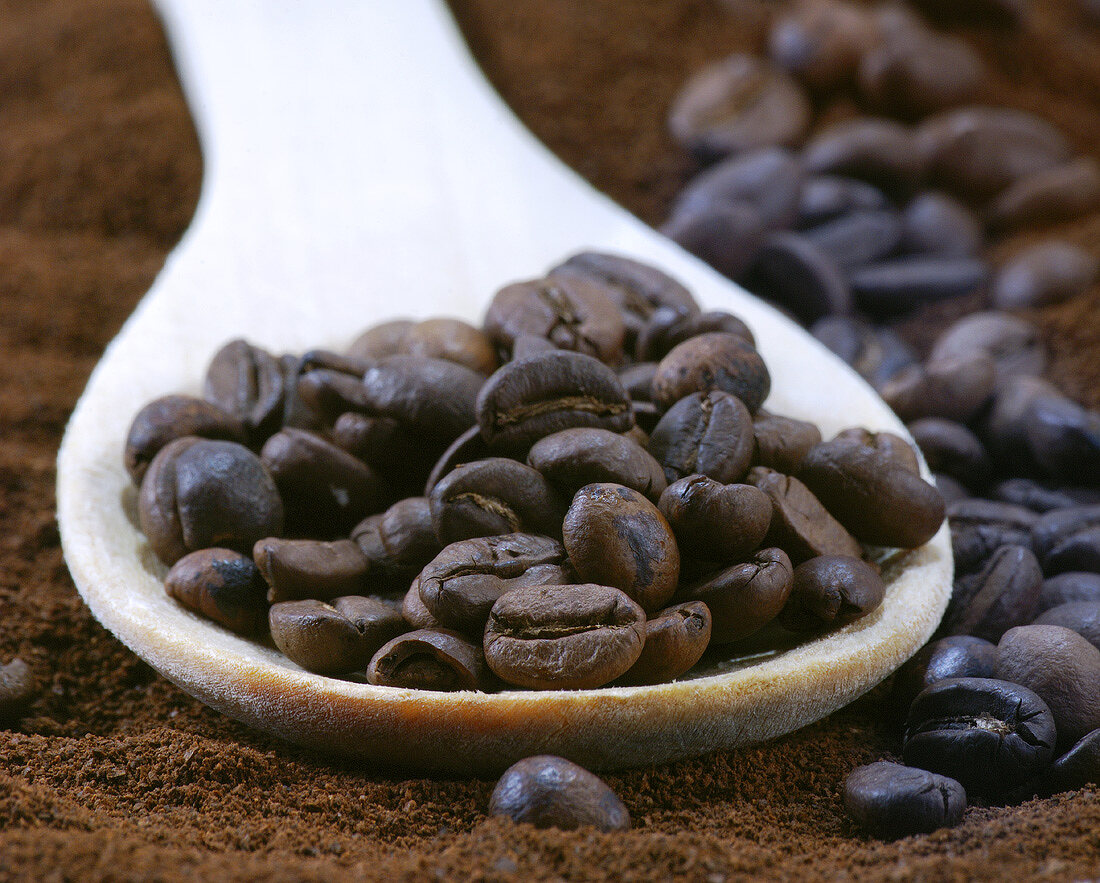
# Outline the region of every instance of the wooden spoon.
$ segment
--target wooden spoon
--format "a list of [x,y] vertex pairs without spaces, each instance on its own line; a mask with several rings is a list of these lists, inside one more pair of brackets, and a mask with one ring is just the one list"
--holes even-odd
[[305,746],[423,770],[489,774],[526,755],[555,752],[597,769],[664,761],[772,738],[817,720],[869,690],[929,638],[950,596],[952,562],[946,529],[888,569],[888,599],[876,613],[849,627],[784,652],[726,662],[685,680],[658,686],[565,692],[433,693],[370,686],[306,673],[274,650],[236,636],[180,607],[162,588],[164,571],[133,522],[135,494],[121,463],[124,439],[133,414],[148,400],[173,391],[197,392],[209,357],[224,341],[239,335],[276,352],[342,346],[368,324],[398,316],[457,315],[476,322],[495,289],[514,279],[536,276],[576,250],[596,248],[649,261],[683,280],[706,308],[728,308],[751,325],[774,377],[769,409],[818,422],[826,436],[851,424],[904,433],[902,425],[863,381],[799,328],[638,221],[563,166],[522,127],[482,79],[441,0],[328,0],[324,3],[271,3],[264,0],[159,0],[204,149],[205,181],[195,221],[154,285],[97,366],[69,424],[58,462],[58,513],[66,558],[78,589],[97,618],[141,657],[185,691],[232,717]]

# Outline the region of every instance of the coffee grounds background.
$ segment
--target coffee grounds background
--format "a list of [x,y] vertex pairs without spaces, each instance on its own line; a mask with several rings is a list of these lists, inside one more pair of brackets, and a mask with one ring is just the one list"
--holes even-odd
[[[54,516],[54,458],[67,417],[103,349],[146,290],[194,211],[201,178],[201,156],[155,17],[140,0],[0,0],[0,638],[0,662],[19,655],[39,671],[45,689],[20,725],[0,731],[0,880],[463,879],[792,879],[1070,879],[1100,875],[1100,805],[1095,788],[1008,808],[971,809],[957,829],[885,844],[859,835],[844,814],[839,789],[850,768],[897,751],[882,688],[816,726],[763,746],[606,776],[632,812],[635,828],[626,834],[540,832],[485,817],[492,781],[432,781],[327,758],[268,738],[210,711],[156,674],[95,623],[75,591],[62,558]],[[662,133],[663,108],[685,75],[723,52],[760,46],[765,7],[743,0],[543,0],[537,3],[454,0],[463,26],[491,78],[528,124],[564,159],[645,220],[659,223],[674,191],[693,169]],[[1062,4],[1042,2],[1027,34],[966,33],[996,70],[988,99],[1034,110],[1060,125],[1080,151],[1100,155],[1100,33]],[[1055,356],[1050,376],[1070,394],[1094,406],[1100,403],[1100,289],[1038,315]],[[1057,228],[1057,233],[1100,252],[1100,216]],[[905,324],[912,339],[927,342],[945,310]],[[826,119],[854,112],[843,99],[824,109]],[[1012,252],[1028,235],[997,246],[996,256]]]

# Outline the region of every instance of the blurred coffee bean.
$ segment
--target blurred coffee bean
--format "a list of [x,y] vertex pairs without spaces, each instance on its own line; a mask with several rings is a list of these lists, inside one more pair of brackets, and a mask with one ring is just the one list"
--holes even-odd
[[995,379],[994,363],[987,355],[978,354],[962,357],[930,361],[923,366],[913,366],[903,369],[879,390],[883,398],[901,419],[907,423],[923,417],[941,417],[963,423],[968,421],[985,405],[993,391]]
[[902,236],[902,223],[896,211],[890,210],[854,211],[825,222],[804,232],[804,236],[834,261],[843,272],[883,258],[890,254],[899,246]]
[[253,635],[261,633],[266,623],[268,606],[267,597],[268,586],[250,557],[228,549],[210,548],[192,552],[177,561],[171,568],[165,578],[166,592],[186,607],[199,613],[240,634]]
[[309,539],[287,539],[272,537],[258,541],[253,550],[253,558],[268,587],[267,596],[271,603],[309,598],[325,600],[344,595],[357,595],[365,592],[372,565],[355,542],[346,539],[329,542]]
[[891,208],[890,200],[879,190],[866,182],[857,179],[830,175],[816,175],[807,178],[801,189],[794,226],[799,229],[810,228],[842,215],[861,210],[875,210]]
[[966,316],[949,326],[935,342],[929,356],[929,361],[953,359],[974,354],[985,354],[993,360],[997,385],[1001,385],[1009,378],[1016,375],[1041,375],[1046,367],[1047,359],[1046,348],[1039,330],[1033,323],[1021,317],[998,311],[983,311]]
[[411,328],[406,338],[402,352],[408,355],[429,358],[436,358],[458,363],[482,374],[489,375],[498,368],[498,358],[491,342],[481,330],[462,320],[450,318],[432,318],[417,323]]
[[641,361],[619,369],[617,373],[620,380],[632,401],[649,401],[651,394],[652,379],[656,371],[657,361]]
[[1026,478],[1015,478],[1002,481],[993,488],[992,496],[997,500],[1026,507],[1038,513],[1044,513],[1051,510],[1084,505],[1100,505],[1100,490],[1088,488],[1070,487],[1055,487]]
[[482,648],[456,633],[445,629],[423,629],[403,634],[391,640],[380,648],[370,661],[367,671],[368,682],[375,685],[447,692],[466,690],[486,690],[489,679]]
[[1010,376],[996,389],[988,415],[984,421],[983,440],[1005,475],[1034,473],[1037,469],[1028,438],[1028,427],[1031,421],[1031,414],[1036,402],[1045,399],[1059,399],[1063,397],[1058,389],[1048,382],[1037,377],[1022,375]]
[[724,203],[687,207],[674,214],[661,228],[661,232],[729,278],[738,279],[750,267],[765,239],[765,228],[758,211],[745,203]]
[[393,471],[397,467],[410,468],[413,464],[420,469],[421,465],[419,456],[410,456],[416,447],[410,434],[397,421],[390,418],[376,417],[350,411],[338,415],[330,431],[330,437],[336,445],[374,468]]
[[571,496],[585,485],[600,482],[610,482],[626,486],[656,501],[668,485],[661,464],[650,454],[635,442],[623,435],[596,428],[568,429],[543,438],[532,447],[526,462],[544,476],[562,493]]
[[969,573],[980,569],[997,548],[1007,545],[1028,546],[1031,542],[1031,531],[1038,518],[1035,512],[1020,506],[981,499],[973,498],[951,503],[946,509],[951,532],[956,573]]
[[1060,240],[1053,240],[1031,246],[1011,259],[998,270],[991,285],[991,294],[994,305],[1002,310],[1038,307],[1060,303],[1081,293],[1095,283],[1100,272],[1100,260],[1087,251]]
[[876,836],[891,839],[931,832],[944,827],[952,827],[960,822],[967,806],[965,789],[957,780],[923,770],[885,761],[881,761],[854,769],[844,782],[844,801],[846,809],[860,828]]
[[465,366],[444,360],[398,355],[385,358],[374,364],[363,376],[364,400],[372,413],[397,420],[413,432],[447,444],[475,422],[474,403],[485,379],[483,375]]
[[1029,11],[1027,0],[915,0],[914,5],[923,13],[938,22],[946,24],[978,24],[997,27],[1018,27],[1025,21]]
[[805,146],[802,157],[805,168],[811,173],[844,175],[867,181],[896,197],[909,195],[923,179],[925,171],[923,157],[913,146],[913,133],[905,126],[895,121],[879,118],[861,117],[835,124],[815,134]]
[[583,768],[563,758],[547,755],[524,758],[506,770],[496,784],[490,797],[489,816],[505,816],[517,823],[531,824],[538,828],[555,828],[571,830],[590,825],[602,831],[628,830],[631,824],[629,813],[621,801],[603,781]]
[[828,90],[844,84],[853,78],[861,56],[873,45],[875,34],[871,19],[862,8],[849,3],[824,0],[824,2],[800,2],[784,10],[773,23],[768,38],[768,48],[771,59],[814,90]]
[[0,664],[0,726],[16,722],[26,713],[41,688],[30,666],[20,658],[15,658],[5,664]]
[[897,434],[887,431],[873,432],[862,427],[851,427],[838,432],[832,441],[851,441],[873,448],[895,464],[919,476],[920,466],[916,451],[911,443]]
[[948,475],[940,474],[934,474],[934,483],[941,496],[944,500],[945,504],[949,505],[959,500],[967,499],[972,496],[970,490],[960,482]]
[[245,427],[253,444],[258,444],[281,427],[286,391],[283,369],[278,359],[270,353],[241,339],[236,339],[223,346],[213,357],[207,369],[204,384],[204,398],[239,420]]
[[[659,362],[671,349],[693,337],[706,333],[719,332],[729,333],[744,340],[748,344],[755,347],[755,339],[750,329],[739,317],[722,310],[712,310],[688,316],[675,315],[662,308],[654,313],[638,335],[636,356],[641,360],[654,360]],[[651,388],[645,397],[650,398]]]
[[435,532],[428,499],[422,496],[405,498],[393,504],[383,513],[369,516],[353,528],[350,536],[370,562],[372,570],[378,570],[386,585],[405,586],[442,548]]
[[788,231],[780,231],[770,235],[758,251],[744,283],[749,290],[789,311],[801,322],[808,325],[827,315],[851,312],[852,300],[850,289],[837,262],[806,235]]
[[811,109],[804,91],[789,75],[765,61],[750,55],[734,54],[695,73],[684,85],[673,101],[668,118],[669,131],[675,141],[704,161],[755,148],[778,145],[787,146],[798,144],[810,121]]
[[522,359],[531,356],[560,349],[554,343],[545,338],[530,334],[522,334],[513,342],[511,353],[512,360]]
[[790,632],[813,632],[843,626],[862,618],[880,605],[885,595],[885,585],[875,568],[856,557],[835,555],[823,555],[808,560],[795,567],[790,597],[778,616],[779,623]]
[[1051,607],[1039,615],[1034,621],[1034,625],[1052,625],[1070,629],[1085,638],[1091,644],[1100,650],[1100,600],[1070,602]]
[[852,316],[833,316],[820,319],[811,329],[811,333],[826,346],[878,389],[902,369],[917,362],[916,353],[895,333],[887,329],[875,327],[865,320]]
[[186,395],[169,395],[154,400],[143,407],[136,415],[127,434],[124,452],[124,465],[133,482],[139,486],[149,464],[162,447],[170,442],[188,435],[245,444],[246,440],[245,426],[238,418],[207,401]]
[[1024,546],[1005,545],[996,549],[981,570],[976,575],[959,577],[941,627],[942,634],[971,635],[996,642],[1010,628],[1030,623],[1038,614],[1038,598],[1044,576],[1032,551]]
[[689,597],[704,602],[712,614],[711,641],[716,645],[738,641],[753,634],[775,619],[786,604],[792,590],[794,569],[789,557],[782,549],[770,548],[757,551],[749,562],[732,565],[713,575],[688,590]]
[[1082,157],[1063,164],[1019,178],[1000,193],[985,209],[985,216],[991,229],[1002,233],[1024,228],[1034,228],[1076,219],[1093,212],[1100,206],[1100,167],[1091,157]]
[[734,561],[752,552],[759,546],[767,532],[772,512],[771,502],[763,492],[751,485],[733,484],[724,485],[703,475],[692,475],[674,482],[660,495],[659,508],[672,528],[682,553],[717,562]]
[[894,679],[893,696],[899,706],[907,709],[918,694],[933,684],[946,679],[964,677],[993,678],[995,674],[997,649],[996,644],[982,638],[966,635],[951,635],[927,644],[899,669]]
[[347,350],[348,357],[372,361],[391,356],[403,354],[405,341],[416,322],[410,319],[395,319],[373,325],[357,336]]
[[1086,486],[1095,487],[1100,484],[1100,413],[1086,409],[1064,397],[1040,397],[1033,400],[1028,410],[1029,419],[1025,429],[1027,441],[1033,459],[1047,474],[1063,481],[1076,481]]
[[920,39],[888,39],[861,57],[858,72],[858,83],[861,96],[875,109],[890,116],[917,119],[940,110],[968,102],[974,98],[984,74],[983,64],[977,53],[961,40],[932,34]]
[[771,381],[767,367],[756,349],[738,336],[722,332],[713,332],[697,335],[674,347],[660,362],[654,377],[652,389],[654,402],[662,407],[668,408],[683,398],[697,392],[723,391],[738,397],[751,412],[755,412],[769,395]]
[[823,439],[817,425],[810,422],[773,414],[762,409],[754,416],[753,425],[755,446],[751,465],[764,466],[785,474],[795,474],[808,451]]
[[1040,590],[1038,607],[1040,611],[1045,611],[1054,607],[1069,603],[1086,602],[1100,602],[1100,573],[1073,571],[1067,571],[1048,578],[1044,582]]
[[1083,571],[1100,573],[1100,506],[1083,506],[1051,511],[1038,517],[1033,524],[1031,534],[1031,544],[1042,565],[1045,574],[1050,575],[1070,571]]
[[984,446],[975,434],[962,424],[940,418],[924,418],[907,425],[933,473],[946,473],[971,488],[981,488],[989,478],[991,470],[990,461]]
[[944,257],[963,257],[979,255],[984,242],[981,227],[975,215],[960,202],[947,194],[930,191],[919,195],[907,204],[902,214],[902,228],[901,249],[909,253],[933,255]]
[[743,477],[751,462],[755,447],[753,416],[738,397],[717,390],[706,393],[694,393],[679,400],[663,415],[651,433],[649,451],[661,464],[669,482],[694,474],[703,474],[723,484],[733,484]]
[[855,301],[863,310],[877,317],[894,316],[911,311],[922,305],[970,294],[983,288],[987,283],[990,275],[988,265],[981,258],[912,255],[894,258],[879,263],[869,264],[854,269],[849,279]]
[[635,664],[618,681],[618,685],[639,685],[665,683],[673,680],[686,672],[699,661],[708,646],[711,635],[711,613],[702,601],[689,601],[659,611],[646,622],[642,652]]
[[409,630],[396,603],[368,597],[347,596],[335,598],[329,603],[317,600],[284,601],[271,606],[269,618],[272,638],[279,649],[294,662],[311,672],[336,676],[364,670],[375,653],[387,642]]

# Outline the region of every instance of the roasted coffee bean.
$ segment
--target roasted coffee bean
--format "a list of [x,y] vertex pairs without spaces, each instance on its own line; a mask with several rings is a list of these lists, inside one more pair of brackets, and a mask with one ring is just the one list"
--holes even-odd
[[1007,378],[996,389],[988,414],[984,420],[983,437],[988,449],[998,462],[1002,471],[1007,474],[1033,473],[1037,470],[1027,433],[1035,403],[1042,399],[1058,399],[1062,397],[1060,392],[1048,382],[1039,378],[1025,375],[1015,375]]
[[916,353],[895,332],[885,328],[877,328],[864,320],[853,316],[832,316],[818,320],[811,329],[812,334],[874,386],[880,388],[904,368],[917,363]]
[[1083,637],[1096,647],[1100,649],[1100,600],[1070,602],[1053,607],[1040,614],[1033,622],[1037,625],[1053,625],[1070,629]]
[[1046,768],[1052,759],[1056,735],[1054,719],[1046,703],[1028,687],[995,679],[975,678],[952,678],[937,682],[920,693],[913,702],[907,719],[903,756],[906,764],[955,778],[963,785],[970,797],[991,800],[1000,798]]
[[204,384],[204,398],[216,405],[242,422],[254,444],[260,443],[282,425],[286,391],[284,373],[278,359],[268,352],[241,339],[236,339],[226,344],[215,354],[208,367]]
[[534,689],[587,689],[601,686],[624,674],[639,659],[645,636],[645,612],[619,589],[598,585],[566,585],[562,586],[521,588],[503,594],[493,606],[484,634],[485,658],[490,668],[505,682]]
[[788,231],[781,231],[771,234],[757,253],[745,283],[749,289],[789,311],[803,324],[809,324],[827,315],[848,312],[853,308],[850,288],[837,261],[806,235]]
[[825,2],[805,2],[793,5],[775,20],[769,33],[768,48],[771,59],[815,90],[826,90],[843,85],[853,78],[862,55],[874,45],[875,29],[870,16],[860,7],[847,3],[828,0]]
[[873,432],[863,427],[849,427],[837,433],[833,441],[849,441],[873,448],[895,464],[906,469],[915,474],[920,475],[920,464],[914,446],[903,437],[888,431]]
[[380,571],[382,579],[388,584],[405,585],[442,549],[433,525],[429,502],[426,497],[409,497],[393,504],[383,513],[369,516],[352,529],[351,538],[359,547],[370,563],[372,568]]
[[599,482],[610,482],[626,486],[656,501],[668,485],[661,464],[641,446],[623,435],[596,428],[578,428],[565,430],[543,438],[532,447],[527,458],[528,464],[539,471],[561,492],[570,496],[586,485]]
[[1037,396],[1030,404],[1025,432],[1031,456],[1046,474],[1065,481],[1076,481],[1094,487],[1100,483],[1100,412],[1085,409],[1076,403],[1062,396],[1051,397]]
[[1071,749],[1055,760],[1041,778],[1040,794],[1047,795],[1080,789],[1100,782],[1100,728],[1082,737]]
[[662,233],[730,279],[739,279],[752,264],[765,240],[766,229],[764,222],[756,208],[745,203],[720,203],[686,207],[676,212],[661,228]]
[[562,527],[565,548],[571,563],[582,580],[620,589],[648,612],[660,609],[673,596],[679,580],[680,555],[671,527],[656,506],[635,490],[614,483],[596,483],[582,488],[573,498]]
[[1076,631],[1054,625],[1026,625],[1006,631],[998,645],[997,678],[1026,686],[1040,696],[1050,709],[1057,729],[1059,744],[1066,749],[1091,731],[1100,727],[1100,651]]
[[680,552],[710,561],[727,562],[739,559],[757,549],[767,532],[772,514],[771,500],[761,491],[752,485],[736,484],[725,485],[703,475],[692,475],[674,482],[660,496],[659,509],[672,527]]
[[978,255],[982,248],[984,240],[979,222],[975,215],[960,202],[947,194],[936,192],[926,192],[915,197],[905,208],[902,214],[902,233],[900,247],[905,252],[946,257],[964,257]]
[[916,119],[972,100],[985,73],[980,57],[963,41],[939,35],[930,35],[920,39],[889,39],[863,56],[859,63],[858,80],[860,94],[871,106],[883,113],[908,119]]
[[267,620],[268,603],[267,598],[268,586],[251,558],[229,549],[210,548],[193,552],[178,560],[171,568],[165,578],[166,592],[186,607],[199,613],[240,634],[251,635],[261,633]]
[[30,666],[21,659],[16,658],[5,664],[0,664],[0,726],[15,722],[26,713],[40,689],[39,683]]
[[253,550],[253,557],[268,587],[267,596],[271,603],[311,598],[325,600],[344,595],[362,594],[367,588],[372,569],[371,562],[354,541],[345,539],[330,542],[308,539],[285,539],[274,537],[258,541]]
[[930,832],[945,827],[952,827],[960,822],[967,806],[966,793],[962,785],[954,779],[923,770],[885,761],[880,761],[854,769],[844,784],[844,800],[846,808],[860,828],[877,836],[889,839]]
[[883,398],[904,422],[910,422],[923,417],[939,417],[966,423],[986,404],[994,390],[995,370],[993,361],[985,354],[974,355],[928,362],[923,366],[911,366],[900,371],[878,390]]
[[776,147],[767,147],[736,155],[706,170],[691,180],[680,192],[673,206],[672,215],[693,213],[714,206],[743,203],[753,207],[765,229],[781,229],[791,226],[797,215],[804,175],[800,163],[790,151]]
[[749,471],[746,481],[762,490],[772,502],[772,519],[764,542],[783,549],[795,564],[823,555],[841,555],[860,557],[862,550],[858,542],[826,509],[813,493],[799,479],[762,467],[755,467]]
[[402,600],[401,610],[403,618],[412,629],[428,629],[435,630],[445,627],[434,616],[424,604],[419,593],[419,578],[412,581],[412,583]]
[[1100,204],[1100,167],[1091,157],[1084,157],[1019,178],[1002,191],[985,209],[988,225],[996,232],[1006,232],[1021,228],[1034,228],[1075,219],[1095,211]]
[[378,478],[370,467],[317,434],[294,428],[286,428],[270,437],[263,447],[261,457],[264,465],[273,477],[286,508],[287,531],[315,537],[332,538],[347,534],[351,527],[379,506],[382,494]]
[[711,641],[715,644],[725,644],[748,637],[775,619],[787,602],[792,589],[794,568],[788,555],[779,548],[769,548],[758,551],[749,562],[736,564],[721,571],[688,590],[689,597],[704,602],[712,613]]
[[555,351],[510,362],[497,371],[486,383],[478,397],[476,414],[483,439],[495,449],[525,451],[539,438],[565,429],[577,427],[595,427],[623,433],[633,425],[633,413],[628,395],[612,369],[593,358],[579,353]]
[[674,680],[692,668],[706,650],[711,636],[711,614],[706,605],[699,601],[690,601],[661,610],[646,622],[644,645],[639,659],[618,681],[618,685],[639,685],[664,683]]
[[368,597],[348,596],[335,598],[329,603],[317,600],[286,601],[271,606],[269,621],[272,638],[277,646],[288,658],[309,671],[327,675],[341,675],[365,669],[376,652],[388,642],[409,630],[396,603]]
[[646,401],[650,400],[652,379],[656,371],[657,362],[651,361],[643,361],[621,369],[617,372],[620,380],[633,402]]
[[1031,530],[1038,517],[1033,511],[1020,506],[976,498],[959,501],[948,506],[947,515],[951,531],[954,560],[957,573],[969,573],[980,569],[997,548],[1007,545],[1028,546],[1031,541]]
[[1100,506],[1083,506],[1049,512],[1038,517],[1032,526],[1031,544],[1047,576],[1068,571],[1083,571],[1100,573]]
[[545,338],[529,334],[523,334],[514,341],[511,354],[512,361],[547,352],[551,352],[559,349],[554,343]]
[[492,455],[490,449],[482,436],[479,425],[474,425],[457,437],[440,456],[432,468],[424,488],[424,496],[429,495],[437,483],[458,465],[486,458]]
[[[712,332],[725,332],[741,338],[748,344],[755,347],[755,339],[750,329],[741,319],[725,311],[715,310],[684,317],[663,308],[656,311],[639,334],[637,345],[637,358],[648,360],[661,360],[674,347],[697,335]],[[649,398],[651,394],[650,389],[645,396]]]
[[1001,309],[1016,309],[1046,306],[1062,302],[1083,292],[1095,282],[1100,272],[1100,260],[1087,251],[1060,240],[1053,240],[1034,245],[1014,257],[998,270],[991,286],[991,294],[994,305]]
[[445,360],[398,355],[385,358],[376,363],[364,374],[365,402],[374,414],[397,420],[410,430],[446,444],[474,424],[476,399],[485,379],[483,375],[465,366]]
[[1030,549],[1015,545],[1008,545],[997,548],[977,575],[959,577],[940,630],[945,634],[966,634],[996,642],[1008,629],[1032,622],[1038,613],[1038,601],[1043,579],[1039,563]]
[[889,199],[879,189],[859,179],[829,175],[815,175],[806,179],[801,191],[794,226],[799,229],[811,228],[829,220],[856,211],[886,209],[891,206]]
[[396,319],[377,324],[363,331],[348,348],[347,352],[350,357],[365,360],[374,361],[391,356],[405,354],[405,342],[416,322],[410,319]]
[[154,458],[144,476],[139,497],[139,523],[153,550],[164,563],[170,566],[190,551],[221,546],[246,553],[258,539],[282,532],[285,509],[273,478],[258,457],[242,445],[231,442],[185,437],[169,443]]
[[862,117],[835,124],[819,132],[805,146],[802,157],[805,168],[812,173],[827,173],[853,177],[866,181],[895,196],[904,196],[913,191],[924,176],[924,164],[922,155],[913,148],[913,133],[905,126],[892,120]]
[[524,464],[507,458],[494,457],[458,466],[436,484],[429,497],[432,522],[438,539],[443,546],[469,538],[513,533],[524,531],[550,535],[558,535],[565,506],[557,493],[540,472]]
[[867,312],[878,317],[889,317],[908,312],[922,305],[970,294],[983,288],[989,279],[989,267],[981,258],[910,255],[860,267],[851,272],[850,282],[856,303]]
[[761,59],[749,55],[735,54],[699,70],[684,86],[674,100],[668,116],[668,127],[675,141],[705,161],[755,148],[777,145],[791,146],[800,140],[810,121],[811,110],[808,99],[799,85],[784,72]]
[[492,373],[498,365],[496,353],[491,343],[481,330],[462,320],[450,318],[434,318],[422,321],[396,320],[379,325],[367,330],[352,343],[348,351],[350,356],[360,359],[375,360],[396,355],[405,355],[441,359],[458,363],[486,375]]
[[482,649],[459,634],[445,629],[421,629],[400,635],[382,646],[370,661],[367,671],[368,682],[375,685],[444,692],[465,690],[482,691],[488,686],[489,680]]
[[1100,601],[1100,573],[1067,571],[1045,579],[1040,591],[1038,609],[1044,611],[1068,603]]
[[663,415],[650,435],[649,452],[661,463],[669,483],[692,474],[704,474],[723,484],[733,484],[743,477],[750,464],[755,448],[754,427],[751,414],[739,398],[721,391],[695,393],[680,400]]
[[568,831],[588,825],[607,832],[629,829],[631,823],[629,813],[618,797],[601,779],[579,766],[563,758],[548,755],[524,758],[506,770],[496,784],[490,797],[489,815],[506,817],[517,823],[531,824],[538,828],[557,828]]
[[971,491],[955,479],[948,475],[940,474],[934,474],[933,478],[935,485],[946,505],[971,497]]
[[813,632],[843,626],[862,618],[880,606],[885,595],[885,585],[875,568],[858,558],[836,555],[824,555],[807,560],[794,568],[791,592],[786,604],[777,616],[782,627],[795,632]]
[[501,595],[515,588],[570,583],[572,575],[566,568],[565,550],[560,543],[548,537],[515,533],[504,535],[464,540],[448,545],[424,567],[415,583],[424,606],[435,620],[449,628],[480,635],[493,605]]
[[951,325],[936,341],[929,356],[929,362],[955,359],[973,354],[984,354],[993,360],[997,385],[1001,385],[1011,377],[1018,375],[1042,375],[1047,362],[1046,349],[1038,327],[1021,317],[998,311],[984,311],[967,316]]
[[796,473],[806,453],[822,439],[820,431],[816,425],[810,422],[772,414],[762,409],[756,413],[753,421],[755,446],[752,461],[753,465],[764,466],[786,474]]
[[944,502],[933,486],[907,468],[900,466],[888,452],[842,439],[818,444],[808,452],[797,476],[837,520],[860,541],[876,545],[906,548],[913,548],[927,542],[938,530],[945,513]]
[[894,679],[893,697],[900,707],[907,709],[917,694],[933,684],[949,678],[991,678],[995,677],[997,649],[996,644],[982,638],[966,635],[951,635],[927,644],[899,669]]
[[333,442],[353,456],[377,468],[388,469],[403,466],[407,468],[409,457],[416,447],[411,435],[394,419],[381,417],[373,417],[357,412],[344,412],[337,417],[330,433]]
[[993,489],[992,496],[997,500],[1026,507],[1038,513],[1044,513],[1052,510],[1085,505],[1100,505],[1100,489],[1072,487],[1057,487],[1029,479],[1015,478],[998,483]]
[[900,245],[902,234],[902,222],[896,211],[889,210],[853,211],[806,231],[803,235],[826,254],[845,273],[857,267],[885,258]]
[[135,417],[128,432],[124,452],[124,465],[133,482],[139,486],[149,464],[162,447],[179,438],[190,436],[245,443],[246,435],[244,426],[238,418],[207,401],[184,395],[169,395],[154,400],[143,407]]
[[544,278],[510,284],[496,293],[485,314],[485,330],[495,344],[510,351],[516,339],[527,335],[546,338],[559,348],[593,356],[606,363],[615,364],[622,358],[625,328],[621,312],[603,285],[589,278],[573,275],[557,275]]
[[296,385],[298,397],[306,409],[323,423],[332,424],[342,412],[369,413],[371,409],[366,390],[362,383],[362,375],[371,364],[363,362],[363,370],[357,374],[326,368],[317,368],[303,373],[298,377]]
[[991,466],[987,452],[978,437],[962,424],[940,418],[924,418],[909,424],[908,428],[931,469],[938,473],[945,473],[973,488],[981,488],[990,476]]
[[732,394],[741,400],[750,412],[755,412],[767,397],[770,390],[770,376],[766,366],[756,349],[738,336],[722,332],[699,334],[676,346],[661,360],[653,380],[653,400],[658,405],[667,408],[692,393],[719,390]]

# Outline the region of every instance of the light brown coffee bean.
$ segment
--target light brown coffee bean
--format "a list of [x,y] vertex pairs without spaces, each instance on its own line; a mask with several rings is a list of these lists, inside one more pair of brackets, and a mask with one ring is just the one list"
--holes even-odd
[[696,392],[724,391],[738,397],[751,412],[755,412],[768,396],[771,380],[767,368],[756,349],[736,335],[720,332],[699,334],[676,346],[659,363],[653,382],[653,400],[660,406],[668,408],[684,397]]
[[793,566],[789,557],[782,549],[769,548],[758,551],[749,562],[732,565],[689,589],[688,596],[705,602],[711,612],[713,621],[711,639],[714,644],[723,644],[741,640],[753,634],[775,619],[787,602],[793,583]]
[[638,443],[624,435],[597,428],[574,428],[547,436],[537,442],[528,453],[527,463],[541,473],[560,491],[571,496],[585,485],[600,482],[609,482],[626,486],[656,501],[668,485],[661,464]]
[[850,427],[839,432],[832,440],[853,441],[875,449],[897,465],[919,475],[920,466],[916,451],[911,443],[897,434],[886,431],[873,432],[862,427]]
[[380,648],[371,660],[367,669],[367,680],[374,685],[443,692],[466,690],[483,692],[489,685],[489,678],[482,649],[459,634],[445,629],[423,629],[399,635]]

